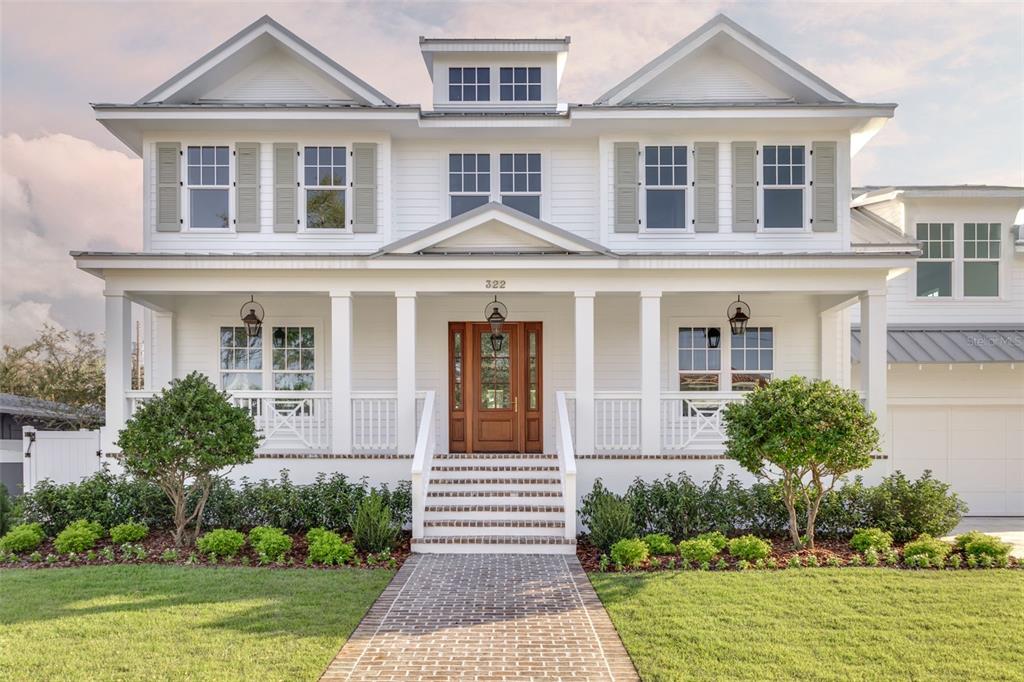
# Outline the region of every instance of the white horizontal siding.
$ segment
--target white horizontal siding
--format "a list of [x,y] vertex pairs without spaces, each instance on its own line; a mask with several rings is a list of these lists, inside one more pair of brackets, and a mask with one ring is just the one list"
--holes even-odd
[[790,99],[789,94],[727,57],[715,55],[700,55],[688,60],[684,60],[671,67],[638,90],[625,101],[631,102],[664,102],[755,101]]

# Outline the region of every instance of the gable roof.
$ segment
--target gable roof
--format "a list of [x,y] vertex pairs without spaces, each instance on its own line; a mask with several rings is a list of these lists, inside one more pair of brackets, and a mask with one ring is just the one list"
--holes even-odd
[[907,253],[920,253],[919,243],[902,232],[899,227],[867,209],[860,207],[854,207],[850,209],[851,221],[851,246],[856,251],[872,252],[891,251]]
[[[385,245],[373,256],[390,255],[405,255],[429,253],[457,253],[461,255],[506,253],[531,255],[544,254],[555,254],[612,255],[611,251],[601,245],[497,202],[490,202],[452,218]],[[470,242],[457,243],[459,237],[477,229],[487,229],[496,225],[500,226],[499,238],[519,237],[519,243],[510,242],[508,248],[503,249],[499,246],[475,246]],[[454,246],[445,246],[445,242],[455,243]]]
[[744,48],[765,72],[782,78],[804,90],[809,103],[833,102],[844,103],[854,103],[853,99],[797,63],[723,14],[718,14],[710,20],[605,93],[594,102],[598,105],[619,105],[667,71],[671,67],[704,47],[717,43]]
[[328,81],[351,93],[356,101],[367,106],[394,106],[393,101],[267,15],[264,15],[160,85],[137,101],[137,105],[159,102],[192,103],[203,90],[209,90],[221,84],[251,62],[254,55],[262,54],[268,47],[276,46],[291,54],[301,63],[315,70]]

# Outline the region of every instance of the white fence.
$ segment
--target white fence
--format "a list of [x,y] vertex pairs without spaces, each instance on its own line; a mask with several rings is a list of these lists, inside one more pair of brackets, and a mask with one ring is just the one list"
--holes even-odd
[[100,453],[100,434],[99,430],[89,431],[38,431],[26,426],[23,430],[23,451],[24,455],[23,472],[23,490],[28,491],[41,480],[50,479],[59,483],[76,482],[88,477],[100,470],[102,463],[102,457]]

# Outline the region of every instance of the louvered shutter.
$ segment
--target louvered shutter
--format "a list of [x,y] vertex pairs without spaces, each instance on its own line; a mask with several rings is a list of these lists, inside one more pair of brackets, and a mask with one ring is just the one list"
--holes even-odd
[[298,188],[297,183],[297,145],[293,143],[275,143],[273,149],[274,166],[273,170],[274,180],[274,205],[273,209],[274,221],[274,231],[283,233],[296,232],[298,220],[297,215]]
[[812,227],[814,232],[832,232],[837,231],[837,204],[836,200],[837,146],[833,140],[829,142],[812,142],[813,183],[812,192]]
[[156,207],[156,231],[161,232],[179,232],[181,228],[181,143],[174,142],[157,142],[156,146],[157,180]]
[[353,143],[352,148],[352,227],[354,233],[377,233],[377,143]]
[[694,171],[694,223],[696,233],[718,232],[718,142],[695,142],[694,147],[695,154]]
[[614,144],[614,233],[636,233],[639,229],[639,207],[638,197],[639,193],[638,176],[639,154],[639,144],[634,142]]
[[757,228],[757,175],[756,142],[732,142],[733,185],[732,189],[733,207],[733,232],[755,232]]
[[260,143],[239,142],[235,144],[236,156],[236,232],[260,232]]

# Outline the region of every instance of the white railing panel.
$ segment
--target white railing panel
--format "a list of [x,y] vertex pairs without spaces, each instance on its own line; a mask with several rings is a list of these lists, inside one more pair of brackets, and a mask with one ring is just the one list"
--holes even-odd
[[352,415],[353,451],[360,454],[375,453],[394,453],[397,448],[397,398],[395,392],[361,392],[353,394],[352,405]]
[[636,452],[640,450],[640,421],[641,399],[637,393],[616,393],[600,392],[595,394],[595,451],[599,454],[610,454]]
[[301,450],[329,451],[331,442],[331,400],[329,392],[294,391],[237,391],[231,393],[231,399],[234,404],[245,409],[253,416],[261,442],[259,450],[266,452]]
[[661,403],[662,447],[665,452],[678,452],[697,447],[720,449],[726,437],[724,426],[724,413],[726,405],[745,399],[745,393],[720,392],[682,392],[663,394]]
[[423,399],[418,422],[417,436],[411,469],[412,506],[413,518],[413,538],[423,538],[425,509],[433,456],[437,451],[435,417],[435,392],[427,391]]
[[568,539],[576,539],[576,478],[577,474],[574,447],[573,429],[570,420],[569,400],[566,393],[559,390],[556,394],[556,452],[558,456],[562,485],[562,490],[564,509],[564,537]]

